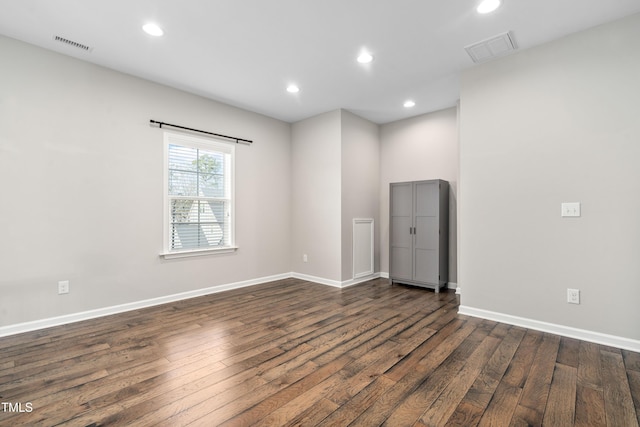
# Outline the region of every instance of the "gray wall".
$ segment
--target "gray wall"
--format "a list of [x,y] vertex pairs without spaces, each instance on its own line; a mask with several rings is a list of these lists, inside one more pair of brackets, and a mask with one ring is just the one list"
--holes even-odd
[[[353,275],[352,244],[352,218],[373,218],[377,225],[379,206],[378,192],[379,178],[379,153],[378,126],[349,112],[342,110],[335,110],[292,124],[292,133],[292,271],[339,283],[351,280]],[[308,254],[308,262],[303,262],[303,254]],[[378,242],[374,242],[377,260]]]
[[342,281],[353,279],[353,218],[374,218],[374,272],[380,272],[379,259],[379,182],[380,159],[379,126],[349,112],[342,110],[341,115],[342,149],[342,174],[341,191],[342,207],[341,211],[342,221]]
[[[99,67],[0,36],[2,63],[0,83],[0,176],[2,199],[0,206],[0,326],[73,313],[294,271],[338,281],[350,274],[347,222],[354,216],[368,216],[376,202],[369,182],[346,179],[355,170],[375,179],[375,126],[339,109],[292,125]],[[640,14],[467,70],[462,77],[460,117],[460,183],[459,187],[456,108],[379,126],[379,271],[388,271],[388,183],[440,177],[451,182],[459,216],[458,276],[464,306],[640,340],[640,262],[640,123],[638,119]],[[237,254],[162,261],[162,131],[148,126],[151,118],[253,139],[254,145],[237,147]],[[582,218],[560,218],[560,202],[582,201]],[[567,305],[565,293],[568,287],[581,289],[582,305]],[[58,280],[71,280],[71,294],[59,297],[56,291]],[[359,164],[355,152],[365,146],[367,161]],[[309,263],[302,263],[302,253],[309,254]]]
[[[640,99],[640,14],[596,28],[468,70],[462,77],[460,117],[460,191],[459,196],[460,246],[459,283],[462,289],[462,304],[470,307],[633,339],[640,339],[640,156],[640,126],[638,103]],[[582,202],[582,218],[560,218],[561,202]],[[566,288],[581,289],[581,305],[569,305],[566,301]]]
[[[0,86],[0,181],[2,185],[0,215],[0,326],[62,315],[290,272],[291,169],[289,124],[92,65],[0,36],[2,59]],[[237,254],[166,261],[161,260],[163,228],[163,132],[148,125],[151,118],[255,140],[252,146],[238,146],[236,165]],[[57,281],[70,279],[71,293],[57,296]]]
[[[340,109],[292,125],[2,37],[3,66],[0,84],[0,178],[4,185],[0,227],[4,243],[0,248],[0,327],[78,313],[224,285],[296,272],[343,283],[352,276],[351,219],[368,216],[376,221],[375,272],[381,269],[379,231],[385,220],[379,217],[380,153],[379,126]],[[161,260],[163,203],[162,130],[148,126],[151,118],[255,140],[252,146],[238,145],[236,163],[236,232],[239,249],[235,254],[172,260]],[[57,296],[57,281],[70,280],[71,293]],[[302,263],[302,253],[308,254],[309,263]],[[413,166],[397,164],[404,171]],[[399,122],[389,128],[405,126]]]
[[450,233],[449,282],[457,283],[457,242],[456,223],[458,168],[458,149],[457,108],[451,108],[405,120],[382,125],[380,131],[381,151],[380,178],[381,182],[380,193],[380,223],[381,235],[380,252],[381,272],[389,273],[389,183],[396,182],[435,179],[443,179],[450,182]]
[[[290,183],[292,198],[291,210],[292,222],[291,259],[292,271],[325,279],[340,281],[341,277],[341,147],[340,110],[335,110],[295,123],[291,127],[292,152],[291,157],[292,178]],[[308,262],[302,262],[303,253],[308,255]]]

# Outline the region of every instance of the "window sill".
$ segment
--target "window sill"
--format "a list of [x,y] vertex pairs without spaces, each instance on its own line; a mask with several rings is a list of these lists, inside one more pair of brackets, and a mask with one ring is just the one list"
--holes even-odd
[[218,248],[209,249],[189,250],[172,252],[168,252],[160,253],[160,257],[164,259],[173,259],[213,255],[226,254],[235,252],[239,248],[234,246]]

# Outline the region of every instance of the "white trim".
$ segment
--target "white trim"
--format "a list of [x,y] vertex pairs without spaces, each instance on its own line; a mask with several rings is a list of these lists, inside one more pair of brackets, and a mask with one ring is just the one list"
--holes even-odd
[[[350,280],[342,282],[299,273],[291,272],[227,284],[139,301],[66,315],[0,327],[0,337],[8,336],[101,317],[140,309],[221,292],[289,278],[299,279],[340,288],[351,286],[370,280],[378,278],[385,278],[385,273],[375,273],[369,277]],[[555,334],[637,352],[640,352],[640,341],[596,332],[559,325],[461,305],[457,314],[476,317]],[[460,288],[458,287],[455,294],[459,294]]]
[[343,284],[339,281],[333,280],[305,274],[292,272],[291,277],[298,279],[317,283],[334,287],[341,288]]
[[461,295],[461,287],[457,286],[459,287],[456,287],[456,291],[455,294],[457,295]]
[[381,278],[385,278],[388,279],[389,277],[389,273],[387,272],[380,272],[379,274]]
[[372,274],[368,275],[370,276],[356,278],[342,282],[341,285],[342,288],[348,287],[362,283],[371,280],[375,279],[380,278],[380,274],[379,273],[376,273]]
[[[223,248],[201,248],[206,251],[211,250],[221,253],[228,253],[237,249],[235,245],[235,154],[236,144],[216,138],[195,136],[165,130],[163,134],[163,181],[163,252],[159,255],[166,259],[205,255],[205,253],[199,253],[201,249],[182,251],[182,255],[176,255],[179,251],[170,251],[170,201],[173,196],[169,196],[169,145],[178,143],[182,146],[204,150],[220,152],[228,156],[228,171],[224,174],[225,180],[225,191],[226,197],[218,199],[228,202],[229,222],[227,246]],[[207,199],[200,197],[188,197],[189,199],[200,200]],[[208,198],[212,200],[217,198]]]
[[456,289],[457,291],[458,287],[457,283],[453,282],[448,282],[448,284],[447,288],[450,289]]
[[292,277],[291,273],[270,276],[227,284],[160,297],[92,310],[55,317],[0,327],[0,337],[12,335],[67,324],[135,310],[183,300],[216,293],[255,285],[268,282],[290,278]]
[[189,250],[170,252],[164,252],[159,254],[159,256],[165,259],[174,259],[192,257],[200,256],[213,255],[226,254],[235,252],[239,248],[236,246],[231,247],[213,248],[194,250]]
[[375,273],[365,277],[344,281],[340,281],[329,279],[319,277],[305,274],[292,272],[291,277],[298,279],[312,282],[330,286],[338,288],[343,288],[351,286],[371,280],[375,279],[380,278],[380,273]]
[[458,314],[481,318],[531,329],[600,344],[628,350],[636,352],[640,352],[640,341],[622,337],[605,334],[576,328],[544,322],[532,319],[525,318],[461,305],[459,307]]
[[291,278],[299,279],[340,288],[351,286],[380,277],[379,272],[368,277],[341,282],[308,275],[291,272],[215,286],[186,292],[112,306],[54,317],[5,326],[0,326],[0,337],[8,336],[38,330],[102,317],[164,304],[241,288],[269,282]]

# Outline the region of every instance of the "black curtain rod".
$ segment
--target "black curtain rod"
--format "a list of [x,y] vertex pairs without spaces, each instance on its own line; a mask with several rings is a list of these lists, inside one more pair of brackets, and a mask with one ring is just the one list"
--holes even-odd
[[251,140],[229,136],[201,130],[191,128],[157,121],[153,120],[150,120],[150,124],[157,124],[161,128],[164,126],[166,126],[189,131],[210,135],[220,138],[224,138],[228,139],[233,140],[237,143],[243,142],[244,143],[252,144],[254,142]]

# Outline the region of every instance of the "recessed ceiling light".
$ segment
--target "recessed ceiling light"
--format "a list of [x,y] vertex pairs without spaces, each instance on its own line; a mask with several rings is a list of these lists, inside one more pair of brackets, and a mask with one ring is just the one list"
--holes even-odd
[[415,106],[416,105],[414,101],[410,100],[408,100],[404,102],[403,106],[406,108],[411,108]]
[[163,35],[164,31],[156,24],[152,23],[147,23],[142,27],[145,32],[150,35],[158,37]]
[[367,52],[363,52],[357,57],[357,61],[360,63],[364,64],[369,63],[373,60],[373,56],[369,53]]
[[297,85],[293,84],[292,84],[288,86],[286,90],[290,93],[296,93],[300,91],[299,87]]
[[498,8],[501,4],[501,0],[484,0],[478,5],[477,10],[477,12],[481,14],[486,14],[492,12]]

